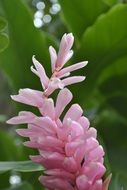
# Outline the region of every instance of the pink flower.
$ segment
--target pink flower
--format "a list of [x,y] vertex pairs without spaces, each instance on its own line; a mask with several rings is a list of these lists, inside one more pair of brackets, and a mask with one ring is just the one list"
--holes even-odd
[[[85,66],[88,62],[83,62],[63,68],[64,64],[70,59],[73,54],[71,48],[73,44],[74,38],[72,34],[65,34],[62,38],[58,55],[53,47],[49,48],[52,66],[52,75],[50,79],[48,78],[42,65],[33,56],[33,61],[35,68],[31,67],[31,70],[39,77],[44,90],[43,92],[30,89],[21,89],[18,95],[10,96],[16,101],[31,105],[37,107],[42,115],[38,116],[30,112],[24,111],[19,113],[19,115],[7,121],[10,124],[19,124],[23,123],[28,125],[28,129],[18,129],[17,133],[24,137],[28,137],[30,140],[23,144],[28,147],[38,149],[39,154],[35,156],[30,156],[31,160],[44,166],[45,168],[45,176],[41,176],[39,179],[42,184],[49,190],[108,190],[110,180],[110,176],[104,183],[102,179],[106,170],[103,163],[104,152],[103,148],[96,139],[97,135],[97,130],[89,126],[90,124],[88,120],[83,114],[82,108],[77,104],[73,104],[66,113],[62,120],[61,115],[66,107],[72,99],[72,94],[65,86],[82,81],[86,78],[80,76],[69,77],[70,73]],[[47,96],[51,95],[57,88],[61,89],[57,96],[56,103],[54,103],[53,99]],[[69,78],[63,79],[63,77],[67,77]]]

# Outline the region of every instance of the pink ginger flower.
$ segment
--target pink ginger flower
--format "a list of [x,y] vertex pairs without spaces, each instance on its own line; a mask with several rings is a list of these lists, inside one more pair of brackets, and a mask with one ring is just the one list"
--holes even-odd
[[[50,79],[48,78],[42,65],[33,57],[33,61],[35,68],[31,67],[32,72],[36,74],[40,79],[44,92],[26,88],[19,90],[19,94],[11,96],[13,100],[36,107],[39,109],[41,116],[37,116],[31,112],[25,111],[19,113],[19,115],[7,121],[10,124],[28,124],[28,129],[18,129],[17,133],[24,137],[28,137],[30,140],[23,144],[28,147],[37,149],[40,155],[30,156],[31,160],[44,166],[45,168],[45,176],[41,176],[39,179],[42,184],[49,190],[108,190],[108,188],[111,176],[110,176],[103,182],[102,178],[106,170],[103,163],[104,151],[102,147],[97,140],[97,130],[89,126],[90,124],[88,119],[83,114],[82,108],[77,104],[73,104],[66,113],[63,119],[61,119],[61,115],[65,108],[70,102],[72,99],[72,93],[65,86],[83,81],[86,77],[78,76],[68,77],[72,71],[82,68],[88,63],[85,61],[63,68],[64,64],[70,59],[73,54],[72,47],[74,39],[73,34],[64,34],[61,41],[58,55],[53,47],[49,47],[49,49],[51,60],[52,75]],[[53,99],[48,97],[57,89],[61,89],[57,96],[56,103],[54,103]]]

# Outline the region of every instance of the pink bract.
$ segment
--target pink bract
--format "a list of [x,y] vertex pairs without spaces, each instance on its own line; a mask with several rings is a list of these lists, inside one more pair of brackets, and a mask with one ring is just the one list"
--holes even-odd
[[[51,46],[49,47],[49,51],[51,59],[51,64],[52,74],[51,78],[47,77],[44,67],[33,57],[34,66],[31,67],[32,72],[36,74],[40,79],[43,88],[43,92],[27,88],[19,90],[19,94],[11,96],[13,100],[36,107],[40,110],[40,116],[37,116],[31,112],[25,111],[19,113],[19,115],[7,121],[10,124],[28,124],[27,129],[18,129],[17,133],[24,137],[28,137],[29,141],[25,141],[24,145],[38,150],[39,154],[35,156],[30,156],[31,160],[44,166],[45,168],[45,176],[40,176],[39,181],[49,190],[108,190],[109,183],[112,176],[109,176],[104,182],[102,179],[106,170],[104,164],[104,150],[97,140],[97,133],[96,129],[91,127],[88,119],[83,114],[82,108],[77,104],[71,105],[62,120],[61,115],[65,108],[70,102],[72,99],[72,93],[65,87],[72,84],[83,81],[86,77],[82,76],[69,76],[72,71],[82,68],[87,65],[87,61],[85,61],[63,68],[66,62],[70,59],[73,54],[72,47],[74,40],[73,34],[64,34],[61,41],[59,50],[57,54],[55,49]],[[57,89],[60,89],[55,104],[53,99],[48,97]]]

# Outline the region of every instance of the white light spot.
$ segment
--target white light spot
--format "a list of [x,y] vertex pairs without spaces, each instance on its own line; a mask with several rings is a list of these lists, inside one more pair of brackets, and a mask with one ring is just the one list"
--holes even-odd
[[56,3],[54,4],[53,4],[49,11],[51,14],[57,14],[61,9],[61,8],[60,4]]
[[49,14],[45,15],[44,15],[43,19],[44,23],[50,23],[52,18]]
[[41,0],[33,0],[32,2],[33,6],[37,6],[35,5]]
[[34,21],[34,26],[37,28],[41,28],[42,27],[44,23],[43,22],[40,18],[35,18]]
[[43,11],[36,11],[36,13],[34,15],[35,18],[42,18],[44,14]]
[[45,8],[45,3],[40,1],[40,3],[39,1],[36,5],[37,9],[41,10]]
[[53,9],[51,7],[49,10],[50,14],[54,15],[55,14],[57,13],[54,13]]
[[18,175],[12,175],[11,177],[10,175],[9,181],[11,185],[17,185],[21,183],[21,177]]

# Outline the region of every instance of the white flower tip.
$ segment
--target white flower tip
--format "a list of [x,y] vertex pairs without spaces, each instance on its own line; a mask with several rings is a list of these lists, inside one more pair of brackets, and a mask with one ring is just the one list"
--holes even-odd
[[35,72],[35,70],[33,66],[34,65],[30,66],[30,70],[33,72]]
[[53,51],[54,50],[53,46],[49,46],[49,51]]
[[80,82],[84,81],[86,78],[86,76],[81,76],[80,78]]
[[11,119],[10,119],[5,122],[8,124],[12,124]]
[[15,100],[15,97],[18,95],[12,95],[10,96],[12,100]]
[[27,142],[23,142],[23,145],[27,147],[28,146],[29,148],[29,141],[25,141]]
[[18,123],[15,121],[15,117],[12,118],[6,121],[7,124],[14,124],[14,125]]
[[67,33],[63,33],[65,34],[61,37],[64,38],[67,36]]
[[35,58],[35,55],[32,56],[32,62]]
[[33,66],[34,65],[30,66],[30,69],[33,70],[34,69]]
[[68,33],[68,35],[72,35],[73,37],[73,33],[71,32],[72,33]]
[[33,73],[39,77],[39,75],[36,69],[34,69],[33,64],[30,68],[30,69]]
[[83,67],[85,67],[88,63],[88,61],[83,61]]
[[68,57],[69,57],[67,61],[73,56],[74,52],[73,50],[70,50],[68,54],[69,54]]
[[72,33],[68,33],[67,36],[68,37],[72,39],[74,39],[74,37]]
[[32,56],[32,60],[34,64],[34,66],[37,62],[37,61],[35,57],[35,55]]
[[33,55],[32,58],[33,63],[36,67],[36,63],[37,65],[39,63],[35,57],[35,55]]
[[74,50],[70,50],[70,54],[73,55],[74,54]]
[[22,129],[16,129],[16,132],[17,134],[22,136]]

